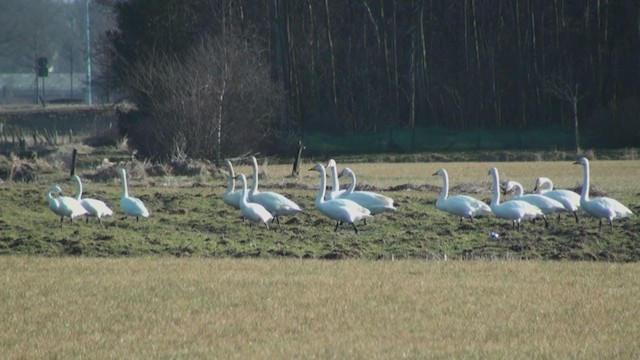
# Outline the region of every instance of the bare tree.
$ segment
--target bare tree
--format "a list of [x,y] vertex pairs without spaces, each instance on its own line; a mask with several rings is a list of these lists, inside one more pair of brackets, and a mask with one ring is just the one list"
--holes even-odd
[[147,64],[133,67],[129,77],[131,88],[135,89],[143,118],[132,132],[133,140],[149,155],[178,158],[186,157],[220,159],[231,154],[255,149],[269,127],[269,123],[277,116],[276,108],[280,100],[280,92],[269,78],[269,69],[259,61],[258,50],[250,48],[233,36],[225,35],[214,38],[206,38],[183,58],[172,56],[161,56],[155,65],[151,66]]
[[578,111],[578,104],[581,98],[580,91],[580,84],[577,82],[572,82],[557,76],[546,79],[545,84],[545,90],[550,94],[558,99],[566,101],[570,103],[574,130],[576,152],[578,155],[581,151],[580,146]]

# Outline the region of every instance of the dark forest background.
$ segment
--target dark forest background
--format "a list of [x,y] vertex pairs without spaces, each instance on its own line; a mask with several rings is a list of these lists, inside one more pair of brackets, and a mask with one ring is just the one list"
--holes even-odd
[[95,0],[101,6],[110,10],[115,23],[96,52],[105,74],[105,85],[135,103],[136,110],[123,115],[122,128],[143,152],[157,156],[185,156],[219,158],[255,149],[274,153],[290,151],[308,133],[343,135],[386,132],[396,128],[414,134],[407,149],[416,149],[416,129],[443,128],[454,131],[470,131],[475,129],[527,131],[544,128],[570,129],[579,150],[581,135],[597,136],[599,146],[619,147],[638,146],[640,135],[640,3],[636,1],[578,0],[461,0],[457,1],[381,0],[338,1],[321,0]]

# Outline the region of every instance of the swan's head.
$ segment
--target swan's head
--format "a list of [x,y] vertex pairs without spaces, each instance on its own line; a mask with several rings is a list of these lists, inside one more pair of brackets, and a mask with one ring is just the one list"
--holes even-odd
[[447,174],[446,170],[443,168],[441,168],[436,171],[436,172],[431,175],[434,176],[446,176]]
[[119,170],[121,177],[125,178],[126,176],[126,172],[124,168],[120,168],[120,172]]
[[330,159],[327,163],[326,168],[329,168],[334,167],[332,168],[337,168],[337,165],[334,159]]
[[258,165],[258,164],[257,160],[255,156],[251,156],[251,159],[253,166],[257,167]]
[[79,182],[81,181],[78,175],[74,175],[70,178],[77,183],[81,183]]
[[494,168],[490,168],[488,172],[488,175],[497,175],[498,173],[498,172],[497,168],[493,167]]
[[585,167],[587,167],[589,166],[589,162],[587,158],[583,157],[581,158],[572,164],[581,165]]
[[505,195],[514,191],[519,185],[517,182],[513,181],[503,181],[501,184],[502,194]]
[[500,185],[500,188],[503,195],[506,195],[509,191],[513,190],[509,181],[502,181]]
[[321,163],[317,163],[314,167],[310,168],[309,171],[317,171],[321,173],[325,173],[324,167]]
[[349,176],[353,175],[353,171],[350,168],[346,167],[342,169],[339,174],[339,177],[345,176]]
[[243,183],[246,183],[246,178],[244,174],[241,173],[237,175],[233,178],[240,181]]
[[48,189],[48,193],[53,194],[57,194],[62,195],[62,191],[60,187],[57,185],[53,185]]
[[534,192],[536,192],[544,187],[549,187],[551,190],[553,187],[553,183],[549,178],[543,177],[537,177],[533,191]]

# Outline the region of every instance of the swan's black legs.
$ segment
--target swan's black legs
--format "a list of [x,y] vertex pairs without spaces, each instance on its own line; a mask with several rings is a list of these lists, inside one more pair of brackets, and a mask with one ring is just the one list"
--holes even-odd
[[579,224],[579,219],[576,211],[574,211],[573,214],[575,218],[577,224],[578,222]]
[[338,228],[338,227],[340,224],[339,220],[338,222],[337,220],[336,225],[334,231],[337,232]]
[[356,234],[358,234],[358,230],[355,224],[352,222],[351,224],[353,227]]
[[602,219],[600,219],[599,222],[599,232],[601,232],[602,223]]
[[549,224],[547,220],[546,216],[543,215],[542,218],[544,220],[545,224],[545,228],[548,228],[549,226]]

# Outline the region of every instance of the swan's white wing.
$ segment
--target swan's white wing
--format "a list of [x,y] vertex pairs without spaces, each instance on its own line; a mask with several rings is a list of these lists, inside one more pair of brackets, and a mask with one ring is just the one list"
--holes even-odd
[[120,201],[120,205],[123,211],[127,215],[132,216],[136,216],[149,217],[149,211],[141,200],[137,198],[131,197],[122,197]]
[[539,208],[544,214],[548,214],[562,211],[566,211],[565,206],[561,203],[549,197],[543,195],[535,194],[528,194],[515,198],[518,200],[524,201],[529,203]]
[[62,196],[58,198],[59,205],[59,209],[61,213],[72,218],[75,217],[88,214],[87,210],[81,205],[80,201],[74,198],[66,196]]
[[367,209],[373,214],[384,212],[392,212],[397,210],[393,205],[393,200],[383,195],[371,192],[365,192],[355,191],[340,198],[341,199],[347,199],[355,202]]
[[82,205],[87,211],[90,215],[98,217],[104,217],[113,216],[113,212],[103,201],[95,199],[90,198],[86,198],[81,201]]
[[257,203],[261,205],[274,216],[289,215],[303,212],[303,210],[294,202],[282,195],[274,192],[262,192],[254,195],[251,202]]
[[225,192],[223,195],[223,201],[228,205],[233,207],[237,209],[240,209],[240,203],[242,196],[242,191],[234,191],[232,192]]

